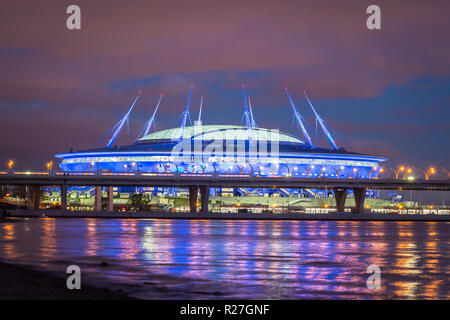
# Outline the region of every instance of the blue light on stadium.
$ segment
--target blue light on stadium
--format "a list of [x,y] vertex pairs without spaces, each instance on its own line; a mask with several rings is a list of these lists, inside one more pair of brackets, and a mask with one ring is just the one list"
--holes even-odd
[[387,159],[381,157],[354,153],[338,147],[325,122],[320,116],[305,92],[306,99],[332,148],[319,147],[313,143],[302,121],[303,118],[297,110],[291,97],[285,87],[288,98],[294,112],[294,116],[306,142],[300,137],[273,129],[261,128],[257,126],[243,85],[245,126],[237,125],[203,125],[200,114],[195,124],[187,125],[191,122],[189,108],[193,87],[191,85],[187,103],[182,115],[182,121],[179,127],[148,133],[154,122],[156,112],[161,102],[162,94],[155,109],[135,143],[131,145],[119,146],[113,144],[127,120],[141,92],[134,100],[127,112],[113,128],[113,132],[106,147],[56,154],[57,158],[61,159],[60,166],[63,171],[77,172],[90,172],[94,171],[118,173],[167,173],[218,174],[242,174],[266,177],[275,176],[319,178],[317,177],[356,178],[376,179],[381,169],[380,163]]

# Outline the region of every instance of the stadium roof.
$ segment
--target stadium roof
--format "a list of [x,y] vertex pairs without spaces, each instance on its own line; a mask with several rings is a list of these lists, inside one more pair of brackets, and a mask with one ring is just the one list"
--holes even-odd
[[[183,135],[183,139],[206,140],[248,140],[248,135],[249,135],[247,127],[230,125],[203,125],[201,126],[189,126],[184,128]],[[281,142],[287,142],[303,144],[305,143],[297,137],[271,129],[259,128],[252,128],[252,140],[267,141],[278,140]],[[141,138],[137,141],[145,142],[152,140],[177,140],[181,134],[181,128],[173,128],[170,129],[154,132]]]

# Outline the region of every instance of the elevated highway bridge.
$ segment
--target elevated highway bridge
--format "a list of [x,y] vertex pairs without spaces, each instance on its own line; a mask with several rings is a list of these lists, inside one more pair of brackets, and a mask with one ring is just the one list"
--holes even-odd
[[101,193],[102,187],[106,187],[108,196],[108,212],[113,210],[113,187],[181,187],[189,189],[190,209],[195,213],[198,194],[200,190],[201,212],[208,212],[209,191],[211,187],[232,188],[256,188],[329,189],[334,190],[337,212],[344,212],[347,190],[353,190],[355,201],[355,212],[363,212],[366,189],[387,190],[413,190],[450,191],[450,179],[442,180],[407,180],[385,179],[329,178],[325,177],[315,178],[310,178],[290,176],[278,176],[264,177],[248,174],[184,173],[142,173],[138,172],[120,173],[98,172],[33,172],[5,171],[0,173],[0,185],[25,185],[31,188],[34,208],[38,210],[40,201],[40,186],[59,186],[61,190],[61,205],[63,209],[67,209],[67,187],[72,186],[95,186],[95,211],[101,211]]

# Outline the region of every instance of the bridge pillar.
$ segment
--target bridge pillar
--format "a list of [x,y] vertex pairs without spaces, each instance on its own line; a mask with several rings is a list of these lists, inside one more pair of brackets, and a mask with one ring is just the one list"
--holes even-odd
[[40,204],[41,193],[40,186],[38,185],[34,185],[31,187],[32,199],[33,209],[35,210],[39,210]]
[[100,212],[102,209],[102,187],[100,186],[95,186],[95,190],[94,207],[94,211],[96,212]]
[[191,213],[195,213],[196,211],[196,206],[198,195],[198,187],[189,187],[189,197],[190,211]]
[[67,210],[67,194],[68,186],[66,185],[61,185],[60,187],[61,205],[61,210]]
[[208,204],[210,191],[210,187],[208,186],[202,186],[200,187],[201,203],[201,212],[204,213],[208,213]]
[[340,189],[334,188],[334,192],[336,203],[337,212],[344,212],[345,208],[345,204],[347,192],[347,189]]
[[107,211],[112,212],[114,211],[113,206],[113,188],[112,186],[108,186],[107,189]]
[[355,208],[354,212],[357,213],[362,213],[364,210],[364,202],[366,194],[366,188],[361,187],[359,188],[353,188],[355,204]]

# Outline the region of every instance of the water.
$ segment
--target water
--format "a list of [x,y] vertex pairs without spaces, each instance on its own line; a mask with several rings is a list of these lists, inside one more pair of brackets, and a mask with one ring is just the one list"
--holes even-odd
[[[331,299],[449,299],[450,223],[434,222],[344,222],[322,221],[253,221],[117,219],[26,219],[0,224],[0,260],[30,265],[37,268],[49,270],[61,277],[66,277],[65,270],[69,264],[78,264],[82,270],[82,280],[99,286],[123,290],[132,296],[151,299],[226,299],[302,299],[306,298]],[[381,270],[381,289],[368,290],[366,268],[371,264],[377,264]],[[102,261],[108,262],[109,266],[99,266]]]

